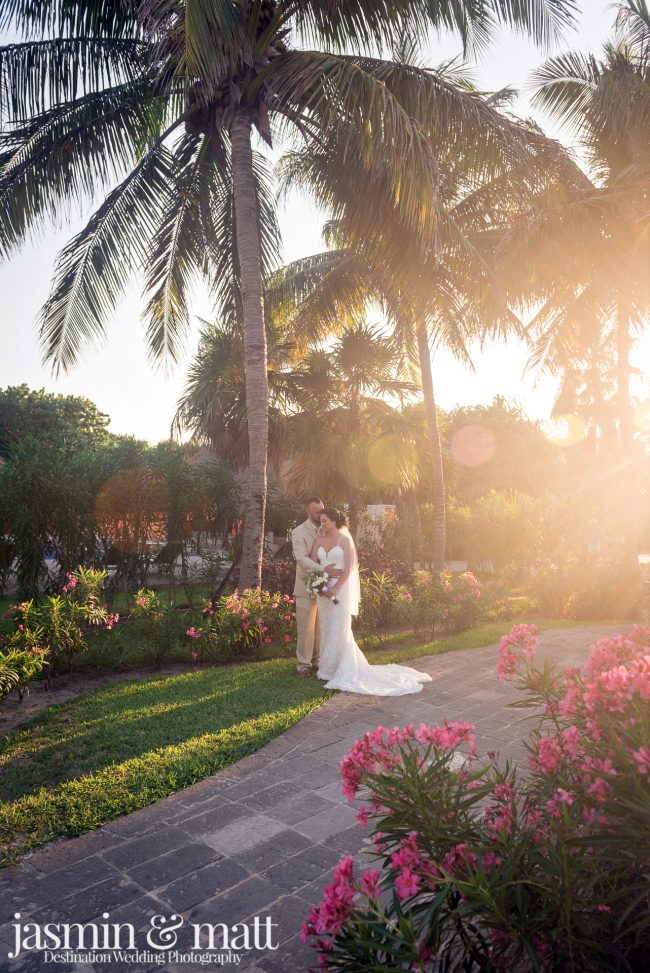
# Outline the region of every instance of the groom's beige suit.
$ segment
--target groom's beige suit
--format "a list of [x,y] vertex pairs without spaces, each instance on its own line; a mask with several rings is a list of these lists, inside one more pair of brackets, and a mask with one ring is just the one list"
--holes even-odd
[[296,607],[297,639],[297,667],[317,667],[319,663],[319,631],[317,605],[315,598],[311,597],[305,583],[305,579],[312,570],[319,570],[321,566],[318,562],[311,559],[310,554],[314,542],[320,529],[309,518],[291,532],[293,553],[297,563],[294,591]]

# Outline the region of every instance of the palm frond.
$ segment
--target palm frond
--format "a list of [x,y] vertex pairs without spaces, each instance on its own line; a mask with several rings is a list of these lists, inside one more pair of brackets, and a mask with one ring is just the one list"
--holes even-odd
[[12,123],[21,122],[33,115],[42,114],[54,106],[73,101],[85,95],[133,81],[142,70],[146,48],[140,41],[128,38],[59,38],[0,46],[0,118],[3,114]]
[[142,23],[138,15],[138,4],[127,0],[89,0],[83,3],[72,3],[67,0],[6,0],[0,9],[0,31],[14,31],[20,36],[26,38],[49,36],[67,37],[120,38],[141,36]]
[[0,177],[0,255],[6,254],[22,243],[27,235],[40,230],[48,219],[69,217],[73,204],[81,205],[100,191],[115,184],[116,179],[122,179],[138,161],[140,146],[149,144],[161,132],[162,122],[156,103],[151,99],[148,81],[139,80],[122,86],[91,94],[69,105],[54,108],[20,127],[14,127],[0,136],[0,157],[3,161]]
[[187,291],[205,260],[205,252],[200,215],[201,182],[205,175],[208,152],[207,139],[185,135],[175,147],[174,160],[177,171],[167,184],[167,193],[159,202],[161,212],[158,224],[153,235],[145,283],[145,293],[151,294],[145,312],[148,345],[152,360],[159,364],[178,360],[189,325]]
[[83,230],[64,248],[57,261],[51,293],[40,314],[40,337],[45,359],[51,363],[55,372],[66,371],[75,363],[82,347],[102,337],[107,319],[113,311],[129,277],[129,271],[145,262],[149,242],[158,224],[160,199],[168,196],[175,173],[172,156],[164,146],[156,145],[118,187],[111,192]]
[[585,111],[602,76],[602,69],[593,55],[576,52],[570,52],[550,59],[534,73],[530,86],[533,93],[532,103],[535,107],[550,114],[574,130],[581,126]]
[[646,0],[624,0],[619,4],[615,27],[617,34],[622,41],[632,47],[639,57],[646,59],[650,56],[650,10]]

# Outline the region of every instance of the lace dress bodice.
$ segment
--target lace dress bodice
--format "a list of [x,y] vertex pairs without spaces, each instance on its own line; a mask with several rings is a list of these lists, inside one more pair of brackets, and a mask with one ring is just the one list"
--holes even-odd
[[[345,566],[345,561],[343,548],[337,544],[328,551],[323,547],[319,545],[318,552],[318,559],[321,566],[332,565],[338,569],[343,570]],[[331,587],[336,583],[336,579],[332,578],[328,582],[327,587]]]

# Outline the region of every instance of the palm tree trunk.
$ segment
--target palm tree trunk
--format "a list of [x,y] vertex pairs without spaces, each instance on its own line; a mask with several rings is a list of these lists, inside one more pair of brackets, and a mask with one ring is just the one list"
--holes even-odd
[[636,541],[637,520],[636,513],[636,496],[634,470],[634,433],[633,414],[630,396],[630,381],[631,373],[629,357],[630,353],[630,326],[628,310],[624,302],[619,302],[616,338],[617,344],[617,405],[619,428],[619,443],[622,460],[621,467],[625,493],[624,560],[628,565],[638,565]]
[[418,327],[417,334],[420,369],[432,473],[432,485],[434,520],[434,538],[432,554],[433,565],[438,570],[443,570],[445,566],[446,544],[446,524],[445,491],[440,433],[434,393],[429,343],[426,325],[422,324]]
[[253,168],[250,116],[243,108],[236,112],[231,126],[232,162],[237,254],[240,268],[246,389],[246,403],[249,455],[244,512],[243,545],[240,578],[240,587],[260,587],[261,578],[267,484],[268,422],[268,381],[266,336],[264,319],[259,216]]

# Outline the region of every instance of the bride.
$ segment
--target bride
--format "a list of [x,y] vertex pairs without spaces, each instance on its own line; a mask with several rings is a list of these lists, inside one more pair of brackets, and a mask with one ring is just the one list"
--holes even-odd
[[360,584],[358,562],[355,545],[348,529],[345,514],[334,508],[324,508],[321,512],[321,534],[314,543],[310,557],[322,564],[334,567],[341,572],[339,577],[330,579],[326,588],[317,599],[320,628],[320,666],[317,673],[318,678],[326,680],[325,688],[378,696],[396,696],[420,692],[423,683],[432,680],[429,675],[408,667],[394,664],[382,665],[371,665],[358,647],[353,635],[351,620],[359,612]]

